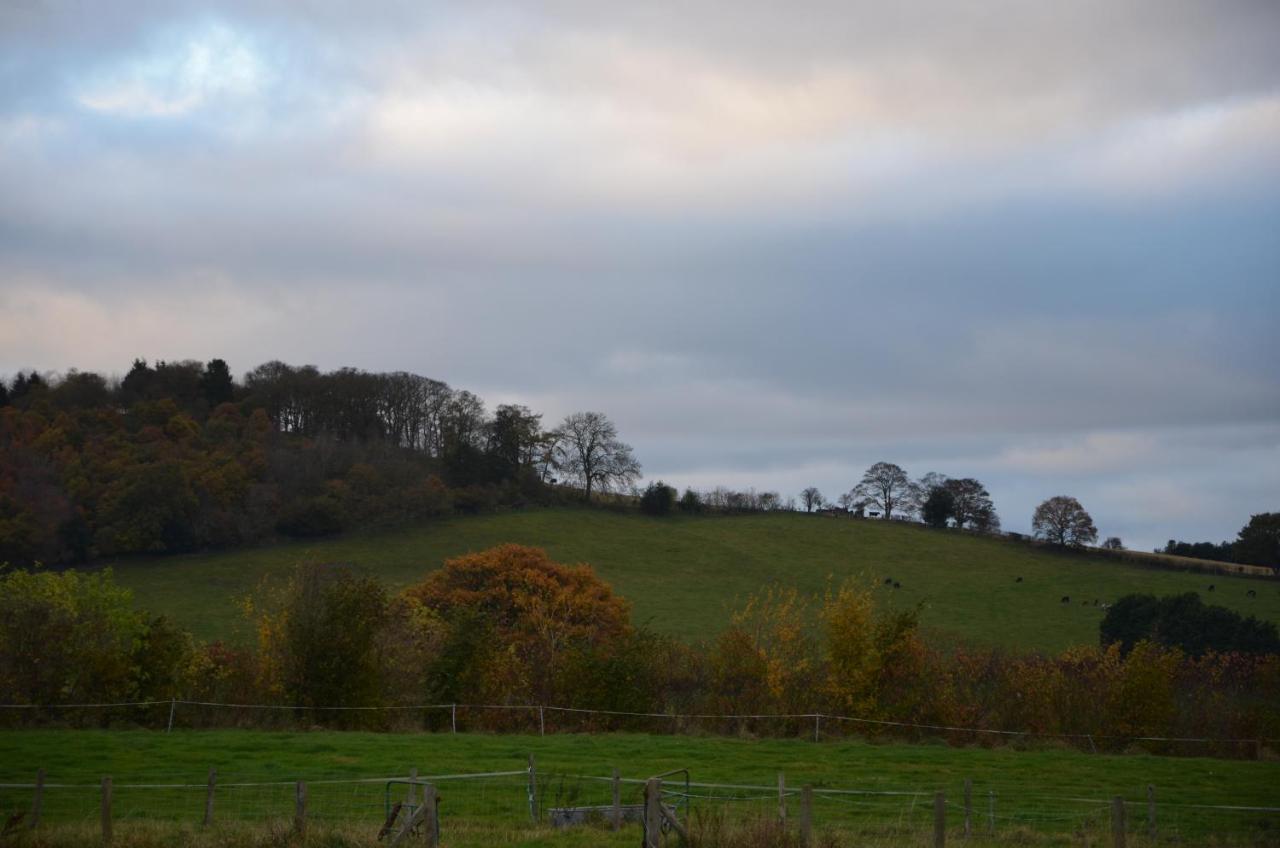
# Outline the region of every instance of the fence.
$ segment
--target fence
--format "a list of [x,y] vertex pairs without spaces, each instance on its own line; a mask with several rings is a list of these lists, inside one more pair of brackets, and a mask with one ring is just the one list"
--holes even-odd
[[336,825],[372,840],[380,830],[393,840],[407,815],[390,825],[392,810],[428,807],[439,817],[413,835],[418,843],[433,845],[436,825],[441,841],[452,846],[504,844],[532,831],[544,832],[553,826],[597,828],[596,844],[632,844],[638,832],[646,848],[686,842],[718,845],[717,837],[740,828],[769,828],[805,846],[823,836],[825,844],[896,845],[908,843],[944,846],[947,839],[1056,845],[1064,839],[1094,845],[1159,844],[1274,844],[1280,836],[1280,807],[1175,803],[1160,799],[1157,786],[1135,787],[1125,796],[1089,797],[1040,792],[1013,779],[940,788],[793,786],[783,773],[764,783],[722,783],[699,781],[685,769],[650,777],[588,774],[541,769],[530,756],[525,767],[492,772],[355,777],[331,775],[281,781],[264,776],[151,772],[146,779],[63,782],[41,770],[28,782],[0,783],[0,808],[9,831],[74,827],[100,829],[103,840],[131,828],[164,824],[198,828],[266,825],[303,834],[312,826]]
[[1088,752],[1112,752],[1137,747],[1150,753],[1260,759],[1280,741],[1274,738],[1229,738],[1205,736],[1155,736],[1041,732],[1026,730],[953,726],[864,718],[822,713],[762,714],[648,713],[538,705],[434,704],[395,706],[303,706],[225,703],[174,699],[163,701],[37,705],[0,704],[0,721],[9,726],[40,726],[107,727],[121,724],[170,730],[227,727],[282,729],[319,726],[338,729],[353,728],[457,733],[472,730],[491,732],[562,733],[625,731],[664,734],[800,737],[818,741],[859,736],[894,736],[916,741],[927,738],[941,738],[955,745],[990,745],[1013,741],[1048,740],[1066,743]]

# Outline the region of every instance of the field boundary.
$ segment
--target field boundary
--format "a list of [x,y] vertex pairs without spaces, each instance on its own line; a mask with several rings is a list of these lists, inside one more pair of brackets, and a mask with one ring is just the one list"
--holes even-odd
[[180,706],[227,710],[289,712],[302,715],[319,712],[449,713],[451,733],[458,733],[458,711],[503,711],[537,716],[539,736],[547,733],[546,714],[576,714],[601,717],[653,719],[673,721],[784,721],[812,723],[814,741],[822,741],[824,721],[859,725],[940,733],[1069,740],[1093,744],[1100,741],[1112,742],[1189,743],[1231,745],[1260,745],[1280,742],[1277,737],[1253,737],[1167,736],[1053,732],[945,725],[858,717],[818,712],[792,713],[684,713],[626,711],[530,704],[493,704],[447,703],[407,705],[343,705],[325,706],[236,703],[179,699],[129,702],[46,704],[0,704],[0,711],[49,711],[169,707],[165,731],[172,731]]

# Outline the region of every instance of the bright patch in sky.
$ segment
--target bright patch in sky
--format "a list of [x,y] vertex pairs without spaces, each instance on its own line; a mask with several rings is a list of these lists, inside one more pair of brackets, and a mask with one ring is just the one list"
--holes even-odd
[[265,67],[246,37],[223,25],[208,25],[187,34],[185,38],[167,38],[163,44],[156,44],[144,54],[104,67],[79,89],[77,99],[80,104],[94,111],[139,118],[182,116],[218,100],[250,97],[260,90],[265,76]]

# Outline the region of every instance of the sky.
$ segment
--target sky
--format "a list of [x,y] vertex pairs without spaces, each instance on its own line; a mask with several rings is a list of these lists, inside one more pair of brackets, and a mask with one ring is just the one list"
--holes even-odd
[[545,2],[389,3],[10,0],[0,6],[0,370],[124,372],[133,359],[226,359],[239,374],[266,360],[419,372],[499,402],[527,403],[552,423],[576,409],[606,412],[652,478],[678,485],[751,487],[794,495],[810,484],[835,498],[877,460],[984,481],[1008,530],[1027,531],[1035,504],[1058,493],[1078,497],[1103,534],[1148,550],[1169,540],[1229,540],[1253,513],[1280,509],[1280,2],[1141,0],[906,2]]

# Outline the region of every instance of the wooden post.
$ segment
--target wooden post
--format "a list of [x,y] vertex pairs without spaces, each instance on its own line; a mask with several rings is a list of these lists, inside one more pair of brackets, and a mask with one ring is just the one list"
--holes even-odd
[[813,792],[811,784],[802,785],[801,796],[800,821],[800,836],[801,844],[807,848],[812,844],[812,802]]
[[1153,842],[1157,837],[1156,809],[1155,794],[1155,786],[1150,784],[1147,787],[1147,820],[1148,836]]
[[451,706],[451,719],[452,733],[457,734],[457,705],[456,703]]
[[210,768],[208,776],[207,789],[203,826],[208,827],[212,824],[214,812],[214,808],[216,781],[217,772],[215,768]]
[[1122,797],[1116,795],[1112,802],[1112,832],[1114,848],[1125,848],[1126,842],[1125,805]]
[[620,773],[618,769],[614,768],[612,774],[612,829],[616,831],[620,830],[622,823],[621,796],[621,788]]
[[112,777],[106,776],[101,779],[101,827],[103,843],[109,845],[112,840]]
[[946,826],[945,822],[946,810],[945,794],[941,791],[935,792],[934,805],[934,844],[935,848],[945,848],[946,840]]
[[172,730],[176,708],[176,699],[171,699],[171,707],[169,715],[167,728],[166,732],[171,732]]
[[821,727],[820,723],[821,719],[821,714],[815,714],[814,718],[815,722],[814,733],[814,742],[820,742]]
[[644,848],[659,848],[661,836],[661,780],[657,778],[651,778],[646,782],[645,791],[644,818]]
[[438,802],[437,787],[433,784],[426,784],[422,789],[422,801],[425,812],[423,823],[426,848],[437,848],[439,831],[438,810]]
[[406,798],[406,803],[410,808],[415,807],[416,791],[416,783],[418,775],[418,771],[416,767],[411,767],[409,774],[409,783]]
[[545,724],[544,707],[540,705],[538,708],[539,720],[540,736],[545,736]]
[[989,827],[989,833],[994,836],[995,830],[995,801],[994,790],[989,790],[989,811],[988,815]]
[[966,840],[971,836],[972,802],[972,779],[966,779],[964,783],[964,833]]
[[306,821],[307,787],[305,781],[300,780],[296,782],[294,832],[301,838],[305,838],[306,830]]
[[530,754],[528,758],[528,776],[529,780],[528,789],[529,807],[531,820],[535,823],[538,821],[538,809],[537,788],[536,767],[534,755]]
[[783,772],[778,772],[778,822],[785,827],[787,815],[786,799],[785,795],[786,791],[785,776]]
[[44,787],[46,775],[45,769],[41,768],[37,771],[30,826],[31,829],[35,829],[39,824],[42,812]]

